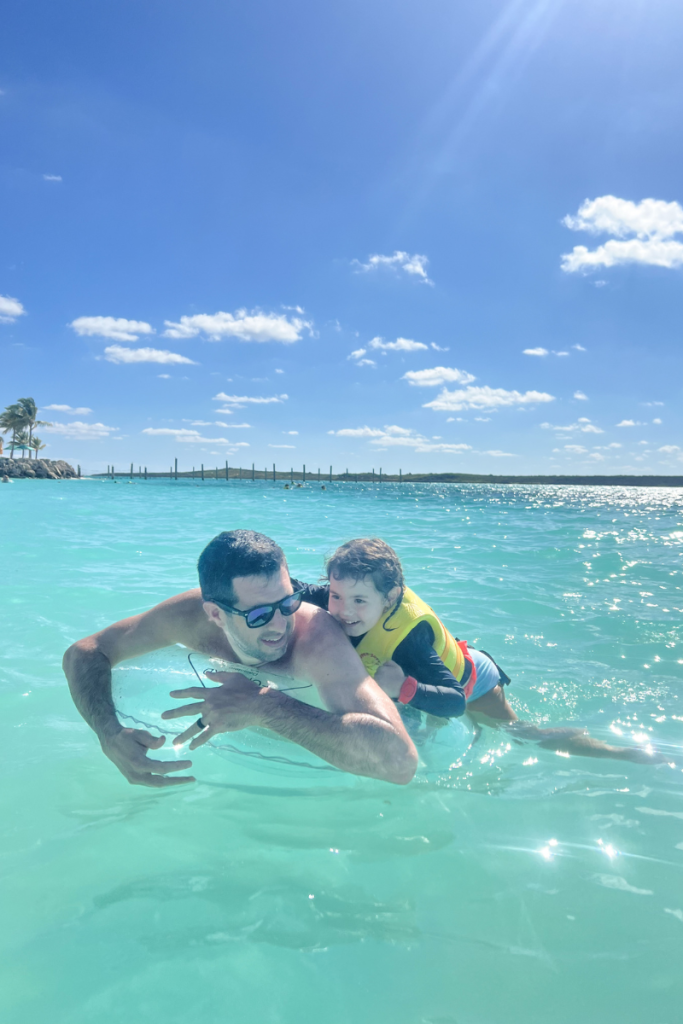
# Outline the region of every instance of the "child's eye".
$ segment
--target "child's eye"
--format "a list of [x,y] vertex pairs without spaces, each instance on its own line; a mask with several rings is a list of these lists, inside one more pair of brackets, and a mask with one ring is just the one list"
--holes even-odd
[[365,602],[365,600],[361,598],[356,598],[355,601],[356,604],[364,604]]

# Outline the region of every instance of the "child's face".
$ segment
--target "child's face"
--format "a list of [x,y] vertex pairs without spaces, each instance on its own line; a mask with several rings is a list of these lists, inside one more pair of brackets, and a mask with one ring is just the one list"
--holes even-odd
[[376,624],[391,605],[390,594],[387,598],[376,589],[370,576],[357,580],[347,578],[339,579],[333,576],[329,580],[330,586],[328,611],[340,624],[348,636],[361,636],[367,632]]

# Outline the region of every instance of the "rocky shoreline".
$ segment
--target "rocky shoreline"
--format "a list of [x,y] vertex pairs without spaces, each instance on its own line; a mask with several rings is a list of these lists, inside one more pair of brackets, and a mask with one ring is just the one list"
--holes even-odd
[[34,459],[13,459],[0,456],[0,479],[5,476],[11,479],[21,478],[52,479],[70,479],[75,478],[79,475],[70,464],[62,460]]

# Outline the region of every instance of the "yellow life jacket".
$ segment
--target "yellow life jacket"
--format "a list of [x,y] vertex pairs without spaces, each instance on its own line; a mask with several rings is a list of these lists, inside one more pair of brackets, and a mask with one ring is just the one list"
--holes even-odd
[[[374,676],[380,665],[391,659],[395,650],[402,641],[418,623],[425,621],[431,626],[434,636],[433,647],[445,665],[452,673],[457,681],[461,680],[465,671],[466,661],[464,652],[436,615],[430,606],[410,589],[405,587],[403,599],[396,612],[392,614],[393,606],[365,635],[356,649],[369,675]],[[383,628],[386,622],[387,628]]]

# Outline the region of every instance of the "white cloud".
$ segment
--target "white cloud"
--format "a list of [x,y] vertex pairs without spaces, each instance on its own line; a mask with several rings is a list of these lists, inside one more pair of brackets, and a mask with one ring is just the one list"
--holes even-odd
[[586,448],[580,445],[575,445],[569,444],[564,446],[564,448],[566,451],[578,454],[584,454],[588,451]]
[[433,350],[442,352],[446,352],[450,351],[450,347],[443,347],[431,341],[430,346]]
[[571,347],[576,350],[584,352],[587,351],[585,347],[580,344],[575,344]]
[[47,181],[51,181],[60,182],[63,180],[61,175],[43,174],[43,179]]
[[164,350],[149,348],[130,349],[119,345],[112,345],[104,349],[104,357],[107,361],[117,364],[150,363],[163,364],[180,364],[199,365],[192,360],[179,354]]
[[455,411],[467,409],[488,409],[550,402],[555,400],[554,396],[546,393],[535,391],[528,391],[524,393],[514,390],[510,391],[500,388],[495,389],[488,386],[469,386],[465,389],[454,391],[444,389],[436,399],[424,405],[425,408],[431,408],[437,411]]
[[409,371],[404,374],[402,379],[408,380],[411,385],[424,387],[441,386],[447,383],[460,383],[464,385],[469,384],[476,379],[474,375],[459,369],[439,366],[418,371]]
[[369,343],[370,348],[385,351],[396,351],[409,352],[421,350],[428,350],[428,346],[422,343],[400,337],[395,342],[384,342],[381,337],[375,337]]
[[580,417],[577,422],[567,425],[553,425],[547,422],[541,424],[541,429],[547,429],[554,430],[561,433],[572,432],[579,432],[600,434],[604,432],[602,429],[597,427],[591,423],[590,419],[584,417]]
[[683,208],[678,203],[652,199],[646,199],[638,203],[608,195],[584,202],[575,216],[568,215],[562,220],[567,228],[596,235],[605,234],[614,236],[591,252],[584,246],[575,246],[571,253],[562,255],[562,269],[570,273],[602,266],[608,267],[621,264],[634,263],[654,265],[672,269],[683,265],[683,243],[674,240],[674,236],[683,232]]
[[406,252],[396,250],[392,256],[376,254],[370,256],[367,263],[363,263],[355,259],[351,262],[359,272],[371,272],[383,269],[398,272],[402,271],[417,278],[426,284],[433,285],[427,274],[426,270],[429,260],[425,255],[414,254],[410,255]]
[[576,392],[575,390],[573,397],[578,400],[588,400],[587,396],[582,391],[578,390]]
[[155,333],[151,325],[145,322],[104,316],[84,316],[76,319],[68,325],[80,336],[96,336],[118,341],[137,341],[139,335],[149,335]]
[[624,419],[615,426],[620,427],[631,427],[637,425],[641,425],[636,423],[634,420]]
[[673,453],[679,451],[680,447],[677,445],[666,445],[656,449],[660,452],[669,453]]
[[285,371],[282,369],[278,369],[276,368],[274,372],[277,374],[284,374]]
[[283,433],[285,433],[290,436],[298,436],[299,432],[296,430],[292,430],[288,431],[283,431]]
[[10,323],[15,322],[16,318],[27,313],[22,304],[18,299],[8,296],[0,295],[0,323]]
[[683,233],[683,208],[676,202],[667,202],[662,200],[646,199],[638,203],[621,199],[611,195],[606,195],[593,200],[585,200],[576,216],[567,215],[562,221],[570,230],[585,231],[592,234],[607,234],[621,238],[631,235],[644,239],[651,238],[667,238],[679,233]]
[[332,435],[344,437],[362,437],[369,438],[372,445],[383,450],[390,447],[409,447],[420,453],[437,452],[456,454],[472,449],[468,444],[433,443],[434,438],[430,439],[418,434],[413,430],[394,425],[388,425],[381,429],[364,426],[359,428],[346,428],[335,431],[327,431]]
[[366,426],[359,428],[345,428],[337,431],[331,430],[327,433],[338,436],[353,437],[380,437],[384,436],[385,430],[370,428]]
[[489,450],[481,453],[487,455],[494,457],[518,457],[512,453],[508,453],[500,450]]
[[96,423],[92,424],[79,421],[75,421],[66,424],[60,423],[53,423],[48,427],[41,428],[41,430],[50,433],[58,434],[70,440],[98,440],[107,438],[113,433],[119,430],[119,428],[107,426],[101,423]]
[[151,436],[169,436],[174,438],[177,442],[186,443],[205,443],[225,445],[235,448],[250,446],[245,442],[235,442],[222,437],[216,438],[210,438],[202,436],[199,431],[193,430],[186,428],[144,428],[141,433]]
[[290,320],[285,314],[265,314],[257,310],[249,312],[245,309],[240,309],[234,314],[219,311],[214,314],[199,314],[191,316],[182,316],[179,322],[165,321],[166,329],[164,336],[179,339],[193,338],[203,332],[212,342],[230,337],[249,342],[279,342],[285,344],[290,344],[300,340],[303,331],[312,332],[313,323],[293,316]]
[[268,447],[275,449],[295,449],[296,446],[287,444],[269,444]]
[[531,348],[523,350],[523,354],[531,356],[543,357],[548,355],[548,350],[542,347],[538,347],[536,348]]
[[81,407],[73,408],[68,405],[58,404],[53,404],[42,407],[45,410],[62,412],[71,415],[86,415],[92,412],[92,409],[85,407]]
[[662,422],[661,418],[654,418],[652,421],[653,424],[657,425],[661,425],[663,423]]
[[[246,404],[271,404],[276,403],[280,404],[288,399],[288,394],[281,394],[280,396],[264,397],[257,397],[228,395],[222,392],[212,398],[212,400],[226,403],[238,409]],[[233,410],[227,409],[222,409],[218,412],[230,412]]]

